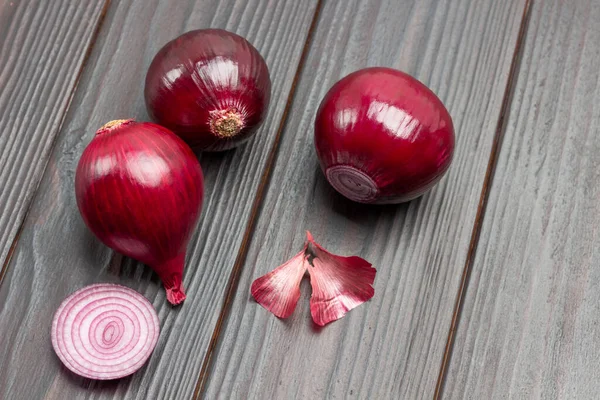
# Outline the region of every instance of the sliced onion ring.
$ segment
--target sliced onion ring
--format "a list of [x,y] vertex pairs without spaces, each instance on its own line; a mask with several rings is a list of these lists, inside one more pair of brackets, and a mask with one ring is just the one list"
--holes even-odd
[[129,288],[114,284],[95,284],[80,289],[65,299],[58,309],[53,319],[51,335],[53,348],[60,359],[69,370],[83,377],[100,380],[118,379],[134,373],[147,361],[156,345],[160,331],[158,316],[152,304],[141,294]]

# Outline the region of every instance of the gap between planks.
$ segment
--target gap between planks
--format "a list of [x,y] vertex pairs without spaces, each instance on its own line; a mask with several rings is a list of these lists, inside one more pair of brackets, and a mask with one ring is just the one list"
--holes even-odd
[[19,227],[9,249],[9,250],[0,270],[0,286],[3,284],[4,278],[8,270],[11,260],[20,238],[24,227],[29,215],[32,206],[37,196],[43,176],[44,176],[50,159],[50,156],[55,146],[67,115],[71,107],[74,96],[80,82],[82,75],[98,37],[110,5],[112,0],[105,0],[104,4],[97,20],[95,21],[96,25],[92,34],[90,42],[85,52],[74,83],[68,95],[68,99],[55,134],[51,141],[49,152],[45,164],[40,173],[32,195],[27,206],[23,217],[19,224]]
[[440,400],[446,379],[447,369],[452,353],[454,343],[455,333],[459,322],[472,267],[474,261],[488,202],[489,196],[504,135],[506,128],[506,123],[516,86],[516,78],[518,73],[530,16],[531,4],[534,0],[526,0],[509,72],[507,83],[503,97],[486,172],[483,183],[467,255],[456,298],[444,353],[441,364],[433,400]]
[[271,176],[271,172],[277,157],[279,145],[295,95],[298,82],[303,70],[304,66],[316,29],[324,0],[318,0],[292,83],[281,119],[260,180],[246,228],[227,286],[222,306],[206,353],[201,368],[193,395],[194,400],[202,398],[208,379],[212,370],[213,355],[221,337],[222,329],[230,311],[233,298],[237,290],[242,267],[245,262],[250,243],[252,239],[258,217]]
[[[515,83],[529,18],[532,0],[527,0],[525,6],[511,65],[506,89],[503,98],[498,122],[487,168],[463,273],[455,302],[452,320],[436,386],[434,398],[439,399],[443,390],[448,364],[452,353],[455,332],[458,324],[473,262],[489,197],[489,192],[494,175],[498,156],[506,127],[505,122],[515,89]],[[222,328],[230,310],[241,272],[253,234],[257,219],[269,181],[283,131],[285,127],[298,82],[314,35],[324,0],[318,1],[287,100],[286,105],[257,190],[246,230],[230,276],[221,310],[203,362],[194,393],[193,398],[198,400],[203,393],[212,365],[212,357],[221,336]],[[74,84],[69,94],[69,99],[56,132],[61,131],[65,119],[71,107],[72,100],[99,34],[112,0],[106,0],[98,19],[89,45],[85,53]],[[38,194],[39,186],[48,164],[48,159],[41,173],[16,235],[0,270],[0,286],[2,284],[32,205]],[[51,152],[54,147],[58,135],[54,136],[51,146]]]

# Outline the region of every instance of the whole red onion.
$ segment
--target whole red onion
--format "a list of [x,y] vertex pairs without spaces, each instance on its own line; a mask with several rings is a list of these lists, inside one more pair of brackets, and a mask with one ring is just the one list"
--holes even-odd
[[231,148],[249,139],[261,124],[269,105],[271,85],[267,64],[257,50],[244,38],[228,31],[217,29],[206,29],[187,32],[164,46],[157,54],[150,65],[145,81],[145,98],[148,111],[154,120],[174,131],[192,147],[203,150],[223,150]]
[[200,165],[191,149],[177,136],[162,126],[150,123],[138,123],[132,120],[118,120],[110,122],[98,130],[95,136],[83,153],[77,167],[75,182],[77,203],[83,219],[92,232],[106,245],[125,255],[141,261],[153,268],[157,272],[165,287],[168,300],[173,304],[181,303],[185,298],[182,281],[186,247],[200,215],[203,196],[203,177]]
[[452,160],[454,145],[454,130],[450,115],[438,97],[422,83],[407,74],[390,68],[374,67],[357,71],[337,82],[327,93],[318,110],[315,123],[315,145],[321,167],[331,185],[344,196],[355,201],[365,203],[398,203],[413,199],[421,195],[433,186],[447,170]]

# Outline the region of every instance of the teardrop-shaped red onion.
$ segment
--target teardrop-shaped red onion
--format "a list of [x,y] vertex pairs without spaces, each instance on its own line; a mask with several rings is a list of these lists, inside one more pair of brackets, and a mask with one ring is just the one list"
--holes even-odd
[[78,290],[63,301],[54,316],[51,332],[52,345],[56,353],[65,366],[74,373],[87,378],[102,380],[117,379],[134,373],[147,361],[155,347],[159,336],[159,322],[157,314],[151,303],[143,296],[130,288],[113,284],[94,284]]
[[150,123],[139,123],[132,120],[116,120],[100,128],[82,155],[77,168],[75,182],[77,203],[83,219],[92,232],[106,245],[125,255],[143,262],[153,268],[161,279],[167,292],[167,299],[173,304],[179,304],[186,298],[181,284],[187,244],[200,216],[203,194],[203,177],[200,165],[192,150],[176,135],[164,127]]
[[228,149],[240,144],[250,138],[261,124],[269,106],[271,83],[267,65],[258,51],[243,37],[221,29],[203,29],[188,32],[168,43],[157,53],[148,70],[145,83],[145,99],[149,114],[160,124],[171,129],[195,149],[216,151]]
[[321,167],[331,185],[340,193],[351,200],[364,203],[398,203],[413,199],[423,194],[439,181],[450,165],[454,148],[454,130],[451,117],[439,98],[421,82],[404,73],[390,68],[374,67],[357,71],[337,82],[329,91],[320,105],[315,122],[315,144]]

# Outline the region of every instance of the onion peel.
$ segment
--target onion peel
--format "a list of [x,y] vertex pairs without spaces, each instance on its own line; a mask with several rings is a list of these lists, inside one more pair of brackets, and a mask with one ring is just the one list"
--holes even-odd
[[317,325],[323,326],[342,317],[349,311],[368,300],[374,296],[374,289],[372,285],[375,279],[376,271],[368,261],[356,256],[345,257],[332,254],[313,240],[311,233],[307,232],[309,247],[313,256],[310,260],[310,266],[308,270],[311,279],[312,295],[310,301],[310,307],[312,318]]
[[306,244],[304,249],[285,263],[263,276],[255,280],[251,286],[251,293],[258,303],[278,317],[281,318],[288,318],[293,312],[300,297],[300,283],[306,271],[308,265],[306,252],[308,247]]
[[376,269],[367,261],[357,256],[344,257],[330,253],[319,244],[315,242],[311,233],[307,231],[307,238],[303,250],[286,262],[268,273],[256,279],[251,286],[251,294],[260,305],[280,318],[287,318],[293,313],[300,296],[300,283],[304,275],[308,272],[312,289],[312,295],[310,301],[310,307],[312,319],[317,325],[322,326],[341,318],[349,311],[370,299],[375,295],[373,285],[376,273]]

